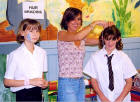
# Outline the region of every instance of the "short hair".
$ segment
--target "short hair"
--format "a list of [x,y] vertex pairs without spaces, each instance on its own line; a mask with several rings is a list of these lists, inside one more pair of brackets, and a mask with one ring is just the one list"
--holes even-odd
[[118,28],[114,25],[110,26],[104,29],[99,37],[99,48],[102,49],[104,45],[104,39],[108,40],[112,40],[110,39],[114,40],[119,39],[119,40],[116,44],[116,49],[118,50],[122,50],[123,49],[123,45],[121,37],[121,34]]
[[68,29],[68,28],[67,24],[71,21],[75,19],[75,17],[77,17],[80,13],[81,17],[81,26],[82,24],[82,11],[76,8],[70,7],[66,9],[63,16],[62,20],[60,24],[61,25],[61,29],[69,30]]
[[41,25],[37,20],[31,19],[24,19],[24,21],[23,19],[19,25],[17,34],[16,41],[19,43],[23,43],[25,39],[24,40],[24,36],[21,35],[21,32],[27,30],[36,30],[40,32],[41,32]]

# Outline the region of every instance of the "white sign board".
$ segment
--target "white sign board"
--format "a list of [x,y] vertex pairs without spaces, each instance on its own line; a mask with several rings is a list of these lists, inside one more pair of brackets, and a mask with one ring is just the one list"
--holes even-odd
[[44,3],[42,2],[23,2],[23,6],[22,4],[23,8],[23,19],[27,18],[36,19],[44,19]]

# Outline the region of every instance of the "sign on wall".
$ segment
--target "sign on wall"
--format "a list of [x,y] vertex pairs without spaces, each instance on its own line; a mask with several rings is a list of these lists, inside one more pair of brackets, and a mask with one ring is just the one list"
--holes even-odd
[[44,19],[44,3],[41,1],[37,2],[23,2],[23,19],[27,18],[38,19]]

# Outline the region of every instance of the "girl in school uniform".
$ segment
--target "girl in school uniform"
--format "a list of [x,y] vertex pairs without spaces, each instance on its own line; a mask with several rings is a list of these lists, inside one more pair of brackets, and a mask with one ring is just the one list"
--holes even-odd
[[10,87],[11,91],[16,93],[16,101],[42,101],[42,93],[41,89],[44,88],[46,88],[48,86],[48,82],[43,78],[43,72],[46,72],[47,70],[47,63],[46,52],[47,51],[34,44],[38,42],[40,35],[41,30],[41,26],[39,22],[35,20],[31,19],[24,19],[20,24],[18,30],[17,38],[17,42],[21,43],[20,47],[11,52],[7,57],[6,70],[4,81],[5,86],[6,86]]
[[114,26],[107,27],[102,33],[99,38],[99,47],[102,48],[98,51],[92,54],[90,59],[85,67],[83,72],[91,77],[91,81],[92,85],[96,92],[98,97],[97,96],[97,101],[100,102],[100,101],[103,102],[131,102],[130,89],[131,91],[132,81],[132,76],[134,76],[137,72],[132,62],[128,56],[122,51],[123,46],[121,38],[121,34],[119,30],[113,25]]

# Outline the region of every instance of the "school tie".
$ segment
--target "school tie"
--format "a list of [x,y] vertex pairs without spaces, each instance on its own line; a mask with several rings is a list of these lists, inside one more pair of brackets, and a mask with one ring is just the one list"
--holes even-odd
[[106,55],[108,60],[107,62],[108,66],[109,76],[109,88],[112,92],[114,88],[114,82],[113,73],[112,69],[111,60],[113,56],[113,53],[112,55],[108,57],[108,55]]

